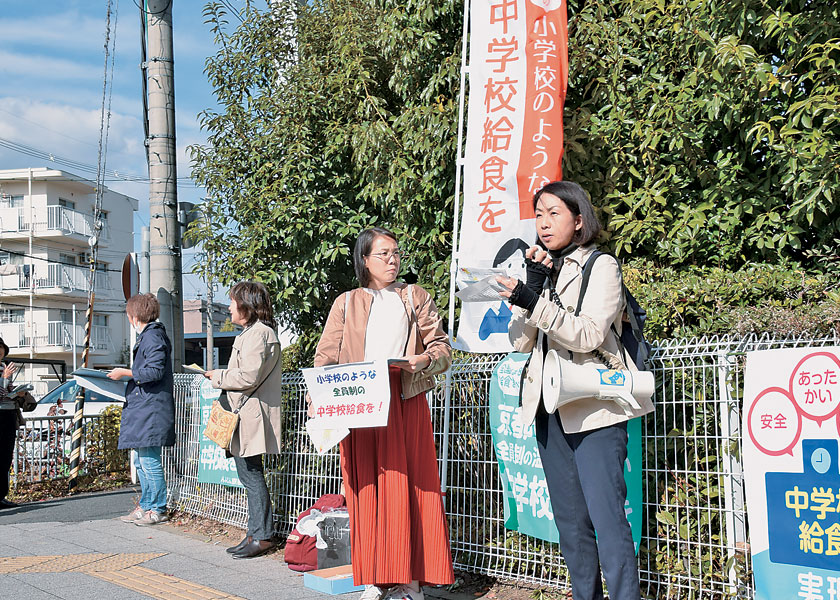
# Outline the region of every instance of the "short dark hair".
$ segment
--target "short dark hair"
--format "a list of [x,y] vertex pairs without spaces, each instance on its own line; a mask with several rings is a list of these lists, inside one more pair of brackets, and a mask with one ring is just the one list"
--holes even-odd
[[575,231],[572,242],[580,246],[587,245],[597,238],[601,231],[602,226],[595,213],[594,209],[587,193],[579,184],[568,181],[556,181],[547,184],[537,191],[533,199],[534,210],[539,199],[543,194],[547,193],[561,199],[574,216],[581,216],[582,227]]
[[245,317],[247,325],[251,325],[258,320],[272,329],[275,327],[272,305],[268,289],[263,283],[254,281],[242,281],[235,284],[230,290],[229,295],[231,299],[235,300],[239,311]]
[[156,297],[149,292],[144,294],[138,294],[130,297],[126,304],[126,313],[139,321],[143,323],[149,323],[155,321],[160,316],[160,304]]
[[7,344],[6,344],[2,338],[0,338],[0,350],[2,350],[4,354],[1,360],[2,360],[8,357],[10,350],[10,349]]
[[358,280],[362,287],[367,287],[369,283],[370,277],[369,271],[365,265],[365,257],[369,255],[376,237],[384,236],[390,238],[396,243],[398,243],[397,237],[394,233],[387,229],[379,227],[373,227],[365,230],[360,233],[354,245],[353,256],[354,269]]

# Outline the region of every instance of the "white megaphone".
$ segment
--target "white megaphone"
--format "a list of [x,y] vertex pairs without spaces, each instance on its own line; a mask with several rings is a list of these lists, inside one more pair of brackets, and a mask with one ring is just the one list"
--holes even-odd
[[543,389],[543,400],[546,411],[551,414],[560,406],[576,400],[593,397],[616,402],[629,417],[633,414],[633,409],[641,410],[640,401],[646,401],[652,397],[655,387],[655,378],[651,372],[643,371],[618,370],[592,364],[580,365],[559,356],[555,350],[550,350],[544,358],[542,383]]

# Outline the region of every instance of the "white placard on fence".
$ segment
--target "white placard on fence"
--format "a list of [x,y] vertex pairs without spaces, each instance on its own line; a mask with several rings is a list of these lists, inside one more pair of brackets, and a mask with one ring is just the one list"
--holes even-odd
[[354,363],[302,369],[308,391],[312,399],[311,420],[310,427],[324,429],[374,427],[387,425],[390,402],[390,391],[387,359],[368,362]]

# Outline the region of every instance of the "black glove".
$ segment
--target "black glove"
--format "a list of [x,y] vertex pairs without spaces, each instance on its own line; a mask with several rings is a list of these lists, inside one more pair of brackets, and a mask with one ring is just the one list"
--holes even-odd
[[539,295],[543,290],[546,280],[550,277],[551,269],[543,263],[526,258],[526,280],[525,284],[528,289]]
[[511,304],[522,308],[529,311],[533,311],[540,297],[538,293],[531,289],[529,285],[524,284],[520,279],[516,286],[512,291],[509,300]]

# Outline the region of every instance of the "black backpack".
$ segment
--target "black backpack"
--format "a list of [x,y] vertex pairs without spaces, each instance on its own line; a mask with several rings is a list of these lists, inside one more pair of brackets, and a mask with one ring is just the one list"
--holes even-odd
[[[652,348],[644,337],[643,330],[646,319],[646,312],[625,286],[622,278],[622,289],[626,303],[624,319],[620,340],[625,349],[639,370],[649,370],[645,364]],[[595,261],[598,257],[606,253],[596,250],[591,253],[584,266],[582,272],[582,280],[575,316],[579,315]]]

